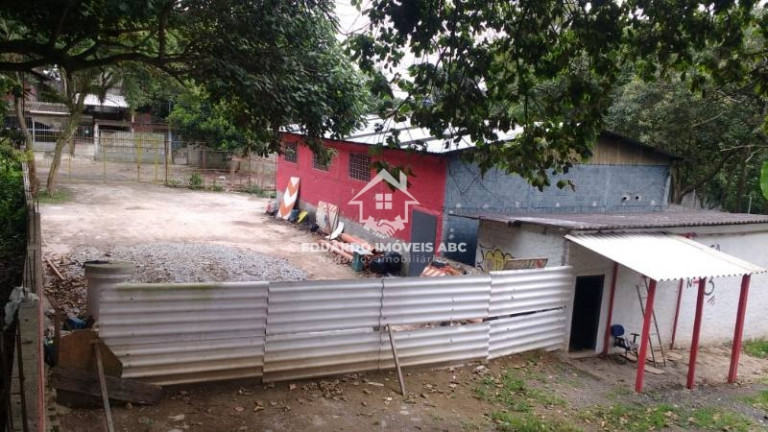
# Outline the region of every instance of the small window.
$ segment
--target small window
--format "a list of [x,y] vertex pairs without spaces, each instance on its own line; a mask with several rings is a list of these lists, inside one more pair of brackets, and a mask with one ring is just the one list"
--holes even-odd
[[297,143],[289,143],[284,145],[283,152],[283,157],[285,161],[290,162],[296,163],[298,158],[297,147]]
[[330,161],[326,162],[325,164],[321,163],[321,162],[318,157],[317,154],[313,153],[313,163],[314,169],[324,171],[328,171],[329,169]]
[[369,181],[371,172],[371,158],[369,155],[361,153],[351,153],[349,161],[349,178],[364,181]]

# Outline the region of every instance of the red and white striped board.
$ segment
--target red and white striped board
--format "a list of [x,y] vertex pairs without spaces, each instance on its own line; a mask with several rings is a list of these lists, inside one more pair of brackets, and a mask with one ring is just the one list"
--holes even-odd
[[277,215],[278,218],[287,219],[295,205],[298,197],[300,178],[298,177],[291,177],[280,203],[279,209]]

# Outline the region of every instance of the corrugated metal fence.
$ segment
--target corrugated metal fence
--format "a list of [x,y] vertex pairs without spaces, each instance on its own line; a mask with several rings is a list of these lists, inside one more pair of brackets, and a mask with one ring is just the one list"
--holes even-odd
[[431,278],[387,278],[319,281],[200,284],[122,284],[101,294],[100,334],[124,363],[124,375],[161,384],[205,381],[230,378],[261,377],[266,381],[306,378],[394,367],[386,326],[391,324],[402,366],[435,365],[487,359],[534,349],[556,349],[564,346],[567,331],[565,306],[573,280],[570,266],[542,269],[495,272],[489,275]]

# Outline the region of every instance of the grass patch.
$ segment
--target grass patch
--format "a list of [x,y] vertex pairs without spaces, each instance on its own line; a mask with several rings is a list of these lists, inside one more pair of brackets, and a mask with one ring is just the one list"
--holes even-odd
[[743,400],[754,408],[766,411],[768,411],[768,390],[764,390],[755,395],[744,398]]
[[609,406],[597,406],[587,410],[580,415],[581,419],[588,423],[600,425],[601,429],[616,430],[624,430],[632,432],[642,432],[655,429],[656,430],[670,426],[676,423],[680,416],[678,409],[672,406],[664,404],[653,407],[646,407],[631,405],[618,404]]
[[49,194],[46,190],[41,191],[38,195],[38,202],[42,204],[57,204],[69,201],[74,197],[71,192],[67,190],[62,188],[58,188],[53,194]]
[[505,370],[499,378],[487,376],[478,382],[474,388],[475,395],[482,400],[501,404],[508,410],[518,412],[530,412],[535,404],[547,406],[566,406],[566,401],[561,397],[545,389],[531,387],[528,383],[530,373],[517,371]]
[[560,421],[540,418],[530,413],[511,413],[504,411],[496,411],[491,414],[492,419],[496,425],[497,429],[502,432],[540,432],[544,431],[563,432],[581,432],[582,428]]
[[748,419],[737,413],[717,408],[708,407],[695,410],[686,410],[667,404],[660,404],[653,406],[629,405],[618,404],[610,406],[595,406],[583,412],[579,417],[584,421],[605,430],[640,432],[678,427],[683,429],[704,430],[721,430],[741,432],[748,432],[753,425]]
[[747,354],[751,356],[764,359],[768,358],[768,340],[764,339],[751,339],[753,340],[748,340],[743,343],[743,351]]
[[252,185],[242,190],[242,192],[259,196],[265,198],[276,198],[276,192],[262,189],[258,186]]
[[749,420],[740,414],[733,412],[711,407],[705,407],[692,412],[691,416],[687,418],[688,423],[698,429],[705,430],[718,430],[742,432],[746,432],[750,430],[753,425]]

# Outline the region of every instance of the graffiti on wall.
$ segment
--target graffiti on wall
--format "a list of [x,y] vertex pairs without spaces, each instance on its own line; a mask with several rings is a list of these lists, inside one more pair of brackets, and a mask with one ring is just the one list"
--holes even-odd
[[[716,301],[715,291],[716,287],[715,282],[713,278],[709,278],[706,282],[705,291],[705,296],[707,303],[711,305],[715,305]],[[694,288],[697,289],[699,284],[699,280],[697,277],[693,279],[686,279],[686,289]],[[715,243],[708,246],[711,248],[720,251],[720,244]]]
[[488,247],[481,244],[479,248],[480,253],[475,265],[478,268],[486,272],[505,270],[517,270],[543,268],[547,266],[548,258],[515,258],[510,254],[505,252],[497,247]]
[[479,255],[476,259],[475,266],[485,272],[504,270],[505,261],[515,258],[512,255],[503,251],[497,247],[490,247],[480,244],[478,247]]

